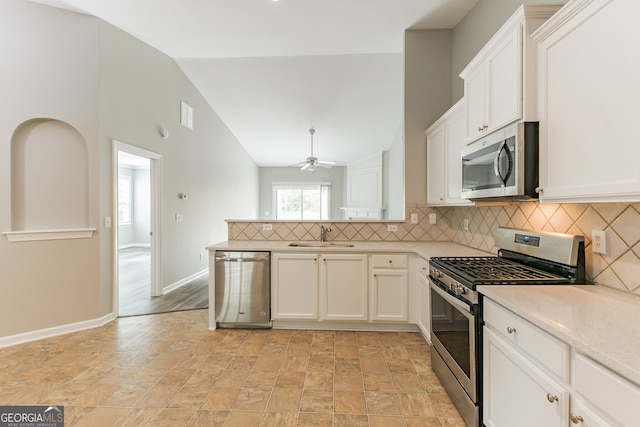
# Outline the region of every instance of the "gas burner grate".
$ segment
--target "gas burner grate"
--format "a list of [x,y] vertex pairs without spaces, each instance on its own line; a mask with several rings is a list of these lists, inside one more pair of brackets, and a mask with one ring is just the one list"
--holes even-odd
[[437,257],[430,260],[433,265],[443,268],[475,285],[482,284],[502,284],[525,283],[537,284],[544,283],[554,283],[567,282],[566,278],[540,270],[499,257]]

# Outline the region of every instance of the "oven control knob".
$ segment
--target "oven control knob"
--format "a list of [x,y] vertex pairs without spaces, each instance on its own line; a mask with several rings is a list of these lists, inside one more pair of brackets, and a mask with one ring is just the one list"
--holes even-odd
[[436,278],[440,278],[442,274],[441,273],[441,272],[435,269],[431,269],[430,272],[431,276],[435,277]]
[[459,296],[465,294],[465,289],[463,286],[459,285],[457,285],[453,290],[456,296]]

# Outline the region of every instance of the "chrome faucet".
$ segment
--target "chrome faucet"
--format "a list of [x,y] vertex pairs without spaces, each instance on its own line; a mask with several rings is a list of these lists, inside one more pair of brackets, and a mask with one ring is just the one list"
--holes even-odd
[[320,240],[321,242],[325,242],[326,240],[326,234],[331,231],[331,228],[329,227],[325,228],[325,227],[321,225],[320,228]]

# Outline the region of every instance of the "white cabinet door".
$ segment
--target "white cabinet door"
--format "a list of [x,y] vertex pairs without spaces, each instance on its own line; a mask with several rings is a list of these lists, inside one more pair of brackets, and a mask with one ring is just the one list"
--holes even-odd
[[469,200],[461,198],[462,182],[462,173],[461,150],[465,140],[464,135],[465,118],[464,113],[465,109],[464,100],[460,100],[445,113],[426,131],[427,137],[427,204],[432,205],[447,205],[472,204]]
[[392,270],[372,269],[370,280],[370,319],[381,321],[402,321],[406,322],[408,319],[408,281],[406,270]]
[[446,201],[445,198],[446,171],[445,166],[445,126],[439,126],[427,135],[427,203],[430,205],[444,205]]
[[519,26],[504,37],[487,59],[486,64],[486,86],[485,93],[487,98],[485,116],[485,121],[488,127],[487,132],[498,129],[522,117],[522,30]]
[[446,177],[446,205],[470,205],[474,203],[466,199],[461,198],[462,184],[462,171],[461,150],[465,143],[464,132],[465,121],[464,112],[465,108],[463,99],[456,104],[452,108],[451,114],[445,125],[446,133],[446,147],[445,151]]
[[468,141],[472,141],[522,117],[522,55],[521,26],[518,27],[503,35],[482,63],[478,64],[464,79],[466,114],[465,136]]
[[569,416],[569,391],[552,379],[486,325],[483,329],[484,336],[483,341],[484,348],[483,365],[483,421],[487,427],[562,427],[567,427]]
[[538,43],[538,102],[540,125],[540,200],[550,202],[624,202],[640,200],[640,140],[637,129],[640,88],[638,81],[640,74],[640,27],[637,22],[640,11],[640,3],[636,0],[587,0],[571,2],[535,33]]
[[466,114],[465,137],[467,141],[472,141],[484,135],[488,127],[486,121],[485,112],[487,108],[485,104],[488,100],[485,91],[486,84],[485,82],[486,76],[484,64],[480,64],[464,78],[464,98]]
[[271,288],[272,314],[272,319],[318,319],[318,254],[313,254],[274,253],[272,257],[272,284]]
[[320,257],[320,300],[321,320],[368,320],[367,306],[368,284],[368,278],[367,255],[357,254],[325,254]]

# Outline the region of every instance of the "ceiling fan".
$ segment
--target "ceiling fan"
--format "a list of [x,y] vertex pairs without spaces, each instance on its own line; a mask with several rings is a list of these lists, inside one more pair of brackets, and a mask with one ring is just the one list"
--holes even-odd
[[315,129],[311,128],[309,132],[311,136],[311,153],[309,157],[307,157],[305,161],[290,165],[290,167],[300,167],[301,170],[307,170],[313,172],[318,166],[326,168],[330,168],[337,164],[336,163],[327,161],[321,161],[313,155],[313,136],[315,132]]

